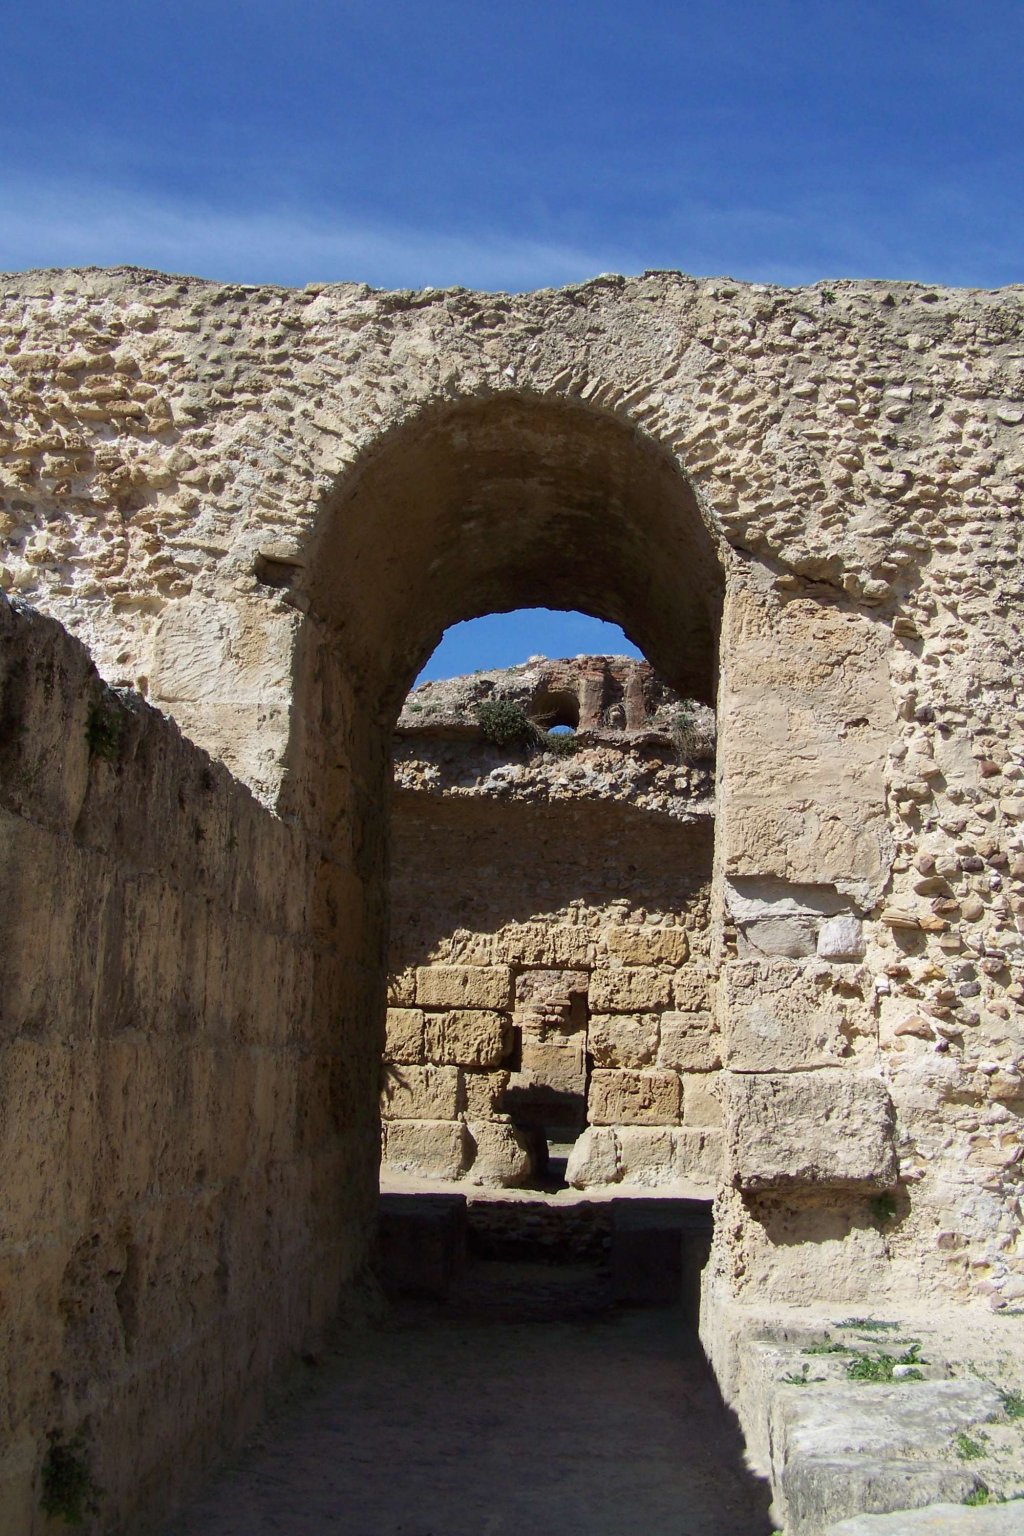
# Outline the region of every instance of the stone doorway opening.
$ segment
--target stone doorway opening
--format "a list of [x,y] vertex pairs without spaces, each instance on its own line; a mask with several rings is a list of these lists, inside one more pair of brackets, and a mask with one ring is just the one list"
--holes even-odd
[[[713,837],[714,718],[709,708],[675,695],[643,660],[600,656],[550,662],[537,656],[517,667],[422,685],[406,700],[395,739],[388,1019],[382,1103],[384,1172],[481,1186],[675,1189],[696,1197],[713,1195],[721,1156],[720,1055],[711,1007],[710,890]],[[552,701],[580,722],[572,738],[551,737]]]

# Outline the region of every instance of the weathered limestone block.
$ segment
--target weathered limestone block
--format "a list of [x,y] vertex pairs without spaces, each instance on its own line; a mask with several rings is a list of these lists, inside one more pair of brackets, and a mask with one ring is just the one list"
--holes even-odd
[[688,937],[685,928],[674,926],[659,927],[613,926],[605,930],[603,937],[609,954],[628,965],[653,966],[677,966],[686,962],[689,952]]
[[556,1091],[582,1095],[586,1088],[586,1037],[582,1032],[568,1036],[549,1034],[543,1038],[524,1031],[522,1040],[521,1072],[514,1075],[514,1082],[521,1078],[542,1083]]
[[459,1110],[459,1072],[456,1066],[427,1065],[420,1066],[389,1064],[385,1069],[380,1113],[388,1119],[437,1120],[454,1120]]
[[644,1186],[668,1185],[676,1179],[676,1133],[674,1128],[636,1125],[622,1125],[615,1129],[622,1182]]
[[596,970],[591,978],[590,1005],[595,1012],[631,1012],[663,1009],[669,1004],[672,987],[671,977],[650,966]]
[[681,1072],[709,1072],[721,1066],[722,1040],[710,1013],[665,1013],[660,1016],[660,1040],[657,1059],[657,1066]]
[[650,1013],[636,1014],[595,1014],[591,1016],[588,1033],[589,1050],[596,1065],[603,1067],[643,1067],[653,1062],[658,1050],[659,1035],[657,1015]]
[[848,1048],[842,1027],[846,1021],[844,1009],[825,981],[798,964],[783,959],[734,961],[726,966],[723,973],[725,1006],[726,1064],[733,1070],[747,1072],[793,1071],[839,1063]]
[[693,1128],[684,1126],[675,1133],[675,1168],[677,1177],[689,1182],[705,1184],[714,1187],[719,1185],[723,1174],[724,1160],[724,1135],[721,1130],[713,1128]]
[[726,611],[722,650],[732,658],[722,695],[719,773],[723,788],[722,825],[727,877],[770,877],[798,884],[831,885],[869,910],[882,894],[892,853],[887,825],[883,764],[895,721],[885,633],[864,614],[798,597],[786,599],[770,588],[767,576],[751,569],[747,589],[734,591]]
[[425,1018],[425,1055],[430,1062],[485,1068],[498,1066],[511,1049],[511,1019],[506,1013],[473,1008],[452,1010],[441,1013],[426,1013]]
[[517,1004],[536,1002],[564,1007],[568,1007],[573,996],[586,996],[589,982],[589,972],[585,970],[545,968],[525,971],[516,980],[515,993]]
[[418,967],[416,973],[416,1001],[419,1006],[431,1009],[472,1008],[504,1010],[511,1004],[511,973],[507,965],[493,967],[447,966]]
[[387,1121],[384,1125],[383,1158],[387,1165],[395,1169],[425,1177],[444,1179],[459,1179],[467,1168],[471,1153],[471,1144],[466,1126],[461,1122],[408,1119]]
[[680,1109],[680,1080],[676,1073],[670,1072],[598,1069],[592,1073],[589,1100],[590,1120],[597,1125],[678,1125]]
[[826,1070],[782,1075],[726,1075],[726,1131],[732,1182],[742,1191],[815,1187],[888,1189],[897,1181],[898,1163],[894,1140],[894,1109],[887,1089],[879,1079],[846,1071]]
[[386,1011],[386,1026],[385,1059],[391,1062],[413,1064],[422,1062],[424,1054],[424,1015],[421,1009],[402,1007],[388,1007]]
[[719,1077],[705,1074],[692,1074],[683,1079],[683,1125],[689,1126],[717,1128],[723,1124],[723,1112],[720,1092],[718,1088]]
[[469,1135],[471,1160],[467,1180],[473,1184],[505,1187],[517,1187],[528,1180],[533,1170],[532,1157],[524,1139],[510,1122],[470,1121],[466,1127]]
[[500,936],[496,958],[523,965],[565,969],[585,967],[592,963],[595,940],[593,932],[586,927],[562,923],[532,923],[516,925]]
[[465,1107],[466,1118],[471,1121],[487,1119],[502,1111],[503,1097],[510,1081],[510,1071],[488,1071],[466,1070],[461,1073],[462,1085],[462,1101]]
[[585,1129],[574,1144],[566,1163],[566,1181],[574,1188],[586,1188],[619,1182],[622,1176],[622,1166],[619,1154],[619,1144],[616,1132],[609,1127],[592,1126]]
[[674,974],[672,987],[674,1007],[679,1011],[702,1012],[708,1010],[710,1003],[710,979],[706,971],[691,961]]

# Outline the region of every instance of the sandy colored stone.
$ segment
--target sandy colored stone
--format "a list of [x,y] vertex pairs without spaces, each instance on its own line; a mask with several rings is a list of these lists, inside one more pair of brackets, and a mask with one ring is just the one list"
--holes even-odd
[[510,1080],[510,1073],[505,1071],[464,1070],[461,1075],[462,1093],[466,1118],[470,1120],[487,1119],[502,1110],[503,1096]]
[[735,961],[724,968],[724,993],[726,1021],[725,1060],[732,1071],[773,1072],[804,1069],[838,1062],[846,1052],[845,1027],[851,1006],[831,991],[828,977],[820,977],[790,960]]
[[699,1012],[708,1010],[710,997],[710,982],[706,973],[691,961],[677,972],[673,978],[672,989],[674,1006],[677,1010]]
[[892,1186],[898,1174],[893,1107],[888,1091],[879,1079],[846,1071],[826,1070],[782,1075],[743,1075],[731,1073],[726,1077],[726,1133],[732,1181],[740,1189],[748,1192],[807,1187],[886,1189]]
[[683,1077],[683,1125],[688,1126],[717,1128],[723,1125],[723,1112],[720,1093],[714,1085],[721,1080],[711,1074],[695,1073]]
[[588,1103],[591,1122],[597,1125],[673,1125],[678,1123],[680,1108],[680,1082],[676,1073],[666,1072],[597,1069],[592,1073]]
[[689,951],[688,937],[685,929],[676,927],[613,926],[605,930],[603,938],[609,954],[627,965],[646,966],[679,966],[687,960]]
[[588,1049],[598,1067],[641,1067],[652,1063],[658,1050],[659,1031],[657,1017],[651,1014],[594,1014],[590,1017],[588,1032]]
[[426,1056],[431,1062],[483,1068],[496,1068],[508,1054],[511,1044],[511,1020],[506,1013],[472,1008],[425,1014],[424,1048]]
[[565,1178],[570,1187],[581,1189],[615,1183],[622,1178],[622,1168],[617,1131],[610,1128],[590,1125],[584,1130],[574,1143],[567,1160]]
[[393,1169],[435,1179],[458,1179],[465,1172],[472,1156],[472,1145],[465,1125],[460,1122],[398,1119],[386,1122],[383,1149],[384,1161]]
[[416,1000],[418,1005],[426,1009],[505,1009],[511,1004],[511,981],[509,969],[505,966],[483,967],[462,967],[435,966],[418,968],[416,974]]
[[660,1038],[657,1061],[657,1066],[681,1072],[704,1072],[714,1070],[721,1066],[722,1040],[709,1013],[663,1013],[660,1019]]
[[597,1012],[629,1012],[661,1009],[669,1004],[671,992],[671,977],[649,966],[594,971],[590,991],[590,1005]]
[[459,1072],[457,1067],[436,1065],[416,1066],[390,1064],[385,1067],[381,1100],[382,1115],[389,1119],[438,1120],[454,1120],[459,1110]]
[[402,1007],[388,1007],[386,1011],[386,1032],[385,1057],[388,1061],[412,1064],[422,1062],[424,1049],[424,1015],[421,1009]]
[[471,1184],[515,1187],[527,1182],[532,1172],[532,1159],[525,1141],[511,1123],[469,1120],[466,1127],[469,1136],[470,1160],[467,1178]]

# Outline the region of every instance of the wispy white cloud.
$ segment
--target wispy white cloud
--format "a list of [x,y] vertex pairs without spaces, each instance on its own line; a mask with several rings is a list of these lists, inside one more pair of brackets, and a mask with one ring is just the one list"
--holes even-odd
[[42,266],[135,265],[232,281],[301,284],[312,281],[353,280],[384,287],[463,286],[488,289],[520,290],[581,280],[604,270],[638,271],[645,263],[622,251],[581,249],[568,244],[493,231],[452,233],[371,222],[326,211],[319,216],[282,206],[261,209],[222,209],[193,201],[100,185],[0,179],[0,271]]

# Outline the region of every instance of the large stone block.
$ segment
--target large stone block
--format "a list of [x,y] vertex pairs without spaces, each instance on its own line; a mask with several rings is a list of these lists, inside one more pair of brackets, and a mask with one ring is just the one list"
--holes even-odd
[[509,1015],[492,1010],[472,1008],[425,1014],[425,1057],[432,1062],[484,1068],[497,1067],[510,1051],[512,1040],[512,1027]]
[[589,1118],[594,1125],[678,1125],[680,1110],[680,1081],[677,1074],[670,1072],[598,1069],[592,1073],[589,1098]]
[[424,1015],[421,1009],[400,1007],[388,1007],[386,1011],[386,1030],[385,1057],[388,1061],[413,1064],[423,1062],[424,1030]]
[[586,1088],[586,1036],[581,1033],[569,1036],[550,1034],[543,1038],[524,1031],[522,1040],[521,1073],[516,1075],[547,1086],[556,1091],[583,1094]]
[[456,1066],[427,1065],[423,1066],[388,1064],[385,1069],[380,1111],[385,1119],[453,1120],[459,1112],[459,1072]]
[[677,1178],[687,1182],[715,1188],[722,1178],[724,1162],[724,1135],[721,1130],[712,1128],[694,1128],[684,1126],[674,1133],[675,1157],[675,1170]]
[[462,1100],[466,1117],[471,1121],[491,1118],[494,1114],[502,1112],[504,1095],[510,1080],[510,1073],[506,1071],[488,1071],[466,1070],[461,1073],[462,1083]]
[[843,1030],[851,1003],[832,992],[829,978],[785,959],[735,961],[724,967],[726,1063],[732,1070],[747,1072],[795,1071],[839,1063],[848,1045]]
[[510,1122],[471,1121],[467,1123],[471,1157],[468,1179],[473,1184],[503,1187],[517,1187],[528,1181],[533,1169],[533,1161],[525,1140]]
[[687,960],[689,952],[688,936],[685,929],[677,926],[651,927],[635,925],[631,926],[610,926],[603,935],[608,953],[628,965],[679,966]]
[[722,1040],[709,1013],[664,1013],[660,1021],[660,1040],[657,1061],[659,1067],[684,1072],[702,1072],[711,1071],[721,1066]]
[[696,1073],[683,1078],[683,1125],[688,1126],[717,1128],[723,1124],[723,1113],[720,1088],[720,1074],[708,1074]]
[[616,1183],[622,1178],[622,1167],[619,1155],[619,1145],[616,1131],[609,1127],[592,1126],[587,1127],[575,1142],[567,1160],[565,1177],[568,1184],[579,1189]]
[[595,1064],[601,1067],[643,1067],[653,1062],[658,1050],[659,1035],[657,1015],[652,1013],[634,1014],[593,1014],[590,1020],[588,1034],[588,1045]]
[[585,967],[592,963],[595,940],[593,932],[585,927],[561,923],[528,923],[512,926],[498,937],[496,958],[520,965],[560,968],[574,968]]
[[429,966],[418,968],[416,974],[416,1001],[419,1006],[430,1009],[474,1008],[504,1010],[511,1004],[511,973],[508,966],[477,967],[473,966]]
[[681,1011],[706,1011],[710,1005],[710,979],[707,973],[701,966],[690,961],[674,974],[672,985],[674,1007]]
[[396,1170],[424,1177],[444,1179],[457,1179],[465,1172],[470,1156],[470,1143],[466,1127],[462,1122],[411,1120],[392,1120],[384,1124],[383,1158],[386,1165]]
[[888,1091],[880,1079],[842,1070],[825,1070],[807,1073],[726,1076],[726,1127],[731,1181],[744,1192],[812,1187],[885,1189],[894,1185],[899,1171],[894,1141],[894,1110]]
[[591,978],[590,1005],[595,1012],[627,1012],[657,1010],[667,1007],[670,1000],[672,985],[671,977],[651,967],[646,966],[596,970]]

